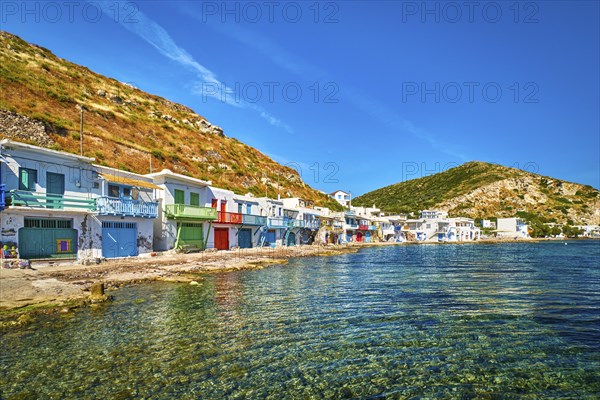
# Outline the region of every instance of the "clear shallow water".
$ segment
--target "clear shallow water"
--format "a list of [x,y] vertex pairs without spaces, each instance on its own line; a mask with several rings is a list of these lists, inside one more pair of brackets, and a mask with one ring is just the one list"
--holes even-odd
[[336,257],[292,260],[288,266],[205,276],[198,286],[158,283],[127,288],[115,292],[115,302],[97,309],[83,309],[70,316],[44,316],[25,329],[4,332],[0,346],[0,399],[74,398],[78,399],[147,398],[159,399],[234,398],[397,398],[425,397],[446,398],[600,398],[600,241],[583,241],[564,243],[481,245],[425,245],[366,249],[359,253]]

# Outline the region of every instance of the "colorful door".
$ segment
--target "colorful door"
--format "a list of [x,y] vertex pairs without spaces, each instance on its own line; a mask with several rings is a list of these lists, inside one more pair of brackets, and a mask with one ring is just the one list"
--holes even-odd
[[367,232],[364,237],[364,241],[367,242],[371,242],[371,233],[369,232]]
[[269,230],[266,235],[266,242],[269,244],[274,245],[276,241],[276,234],[275,230]]
[[288,233],[287,246],[295,246],[296,244],[296,234],[292,232]]
[[229,229],[227,228],[214,228],[214,235],[215,247],[219,250],[229,250]]
[[357,235],[357,242],[362,242],[363,240],[363,234],[360,232],[358,232]]
[[46,202],[48,208],[63,208],[62,196],[64,195],[65,187],[64,174],[60,174],[51,172],[46,172],[46,181],[47,187],[46,191],[48,196]]
[[137,256],[138,254],[137,235],[137,228],[136,223],[125,222],[103,221],[102,224],[102,256],[106,258]]
[[177,231],[177,238],[176,247],[180,248],[184,246],[197,248],[200,249],[204,249],[203,242],[204,244],[203,235],[203,224],[193,223],[181,222],[177,224],[178,233]]
[[77,230],[72,228],[72,221],[68,220],[40,219],[25,218],[24,223],[25,227],[18,230],[18,248],[20,257],[25,259],[42,258],[72,258],[77,256]]
[[240,229],[238,233],[238,244],[240,248],[252,248],[252,231],[251,229],[243,228],[245,229]]

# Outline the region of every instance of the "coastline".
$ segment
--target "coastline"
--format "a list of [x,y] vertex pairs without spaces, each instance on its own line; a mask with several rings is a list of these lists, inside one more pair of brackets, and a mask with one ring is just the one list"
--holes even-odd
[[79,307],[95,303],[89,299],[91,284],[102,283],[107,290],[110,298],[110,293],[124,286],[146,282],[158,281],[188,283],[202,279],[203,274],[256,269],[268,266],[285,264],[289,258],[332,256],[355,252],[365,248],[383,246],[434,244],[444,245],[455,244],[527,243],[562,239],[545,239],[488,239],[466,242],[401,242],[352,243],[337,245],[306,245],[290,247],[241,249],[225,251],[183,254],[170,251],[152,256],[108,260],[97,265],[83,265],[71,262],[53,264],[33,263],[33,269],[0,269],[0,327],[7,326],[21,325],[28,320],[24,316],[41,312],[48,313],[67,313]]

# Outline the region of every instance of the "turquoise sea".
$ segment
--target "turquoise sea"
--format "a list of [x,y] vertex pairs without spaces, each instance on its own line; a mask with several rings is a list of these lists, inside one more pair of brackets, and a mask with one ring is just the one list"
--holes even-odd
[[365,249],[356,254],[291,260],[288,265],[250,271],[206,275],[199,279],[199,285],[156,283],[128,287],[114,292],[115,301],[97,308],[83,308],[71,314],[39,316],[31,326],[3,331],[0,346],[0,399],[158,399],[453,398],[539,398],[600,399],[600,240],[530,243],[396,246]]

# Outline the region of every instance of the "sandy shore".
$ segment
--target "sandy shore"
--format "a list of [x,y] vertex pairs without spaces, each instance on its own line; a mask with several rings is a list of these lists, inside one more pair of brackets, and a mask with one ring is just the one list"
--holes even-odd
[[[159,281],[190,282],[198,278],[198,274],[262,268],[268,265],[285,263],[287,259],[296,257],[327,256],[355,252],[362,248],[377,246],[418,244],[413,242],[403,243],[387,243],[353,243],[341,245],[318,246],[314,245],[272,248],[259,248],[189,254],[179,254],[168,252],[156,255],[106,261],[96,265],[84,265],[73,263],[64,263],[46,264],[39,262],[34,262],[31,269],[0,269],[0,318],[11,317],[27,312],[43,309],[63,310],[85,304],[90,295],[90,288],[93,283],[101,282],[109,291],[125,285],[148,281]],[[509,242],[510,240],[489,240],[461,243],[466,244]]]

